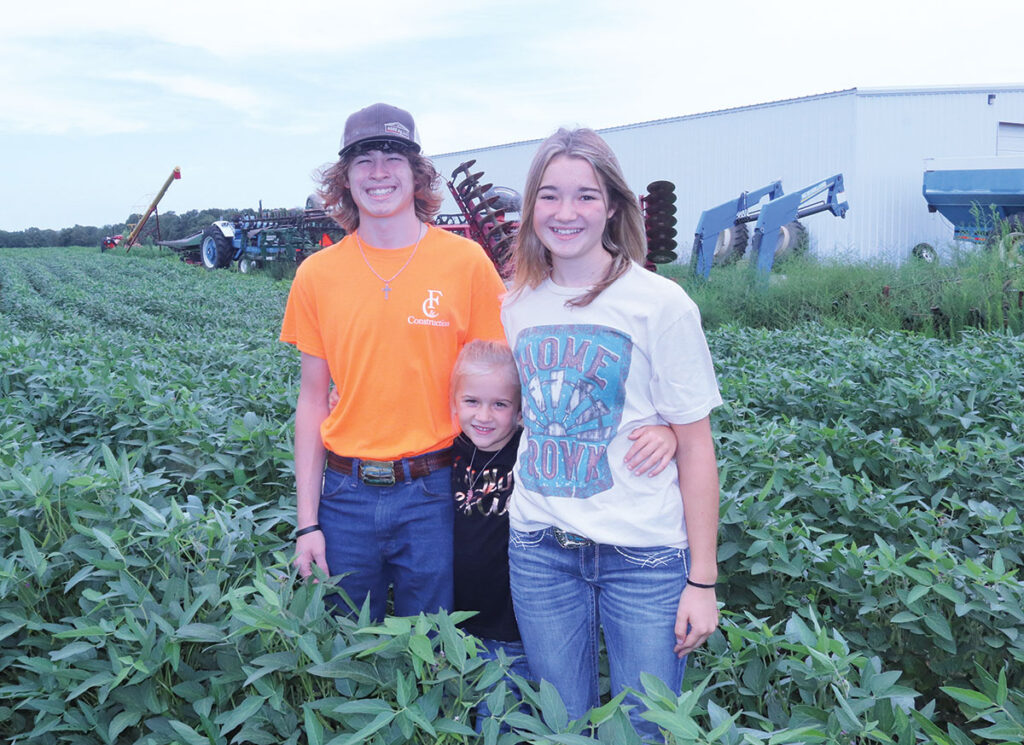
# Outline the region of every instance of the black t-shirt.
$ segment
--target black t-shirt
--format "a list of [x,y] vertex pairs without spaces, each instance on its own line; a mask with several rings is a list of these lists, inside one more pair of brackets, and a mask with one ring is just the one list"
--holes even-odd
[[509,523],[507,501],[512,492],[514,467],[521,433],[521,427],[498,453],[481,451],[462,433],[456,438],[453,447],[452,488],[456,508],[454,524],[454,606],[456,610],[476,610],[478,614],[461,625],[464,630],[478,637],[503,641],[518,641],[520,637],[515,619],[510,590],[508,556]]

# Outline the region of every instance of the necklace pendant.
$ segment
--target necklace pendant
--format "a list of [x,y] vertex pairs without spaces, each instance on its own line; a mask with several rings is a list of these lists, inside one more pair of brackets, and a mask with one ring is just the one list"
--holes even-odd
[[369,262],[363,249],[362,243],[359,237],[358,231],[353,234],[361,256],[365,264],[371,273],[381,281],[384,282],[383,292],[386,300],[389,299],[389,295],[391,290],[389,283],[401,274],[404,270],[411,262],[414,257],[423,238],[429,231],[421,224],[420,226],[419,235],[411,253],[406,261],[399,270],[389,278],[385,278],[378,273]]

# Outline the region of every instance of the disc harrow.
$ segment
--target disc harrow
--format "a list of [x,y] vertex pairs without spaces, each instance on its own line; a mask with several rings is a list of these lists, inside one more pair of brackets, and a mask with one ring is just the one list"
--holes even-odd
[[518,221],[506,220],[506,211],[518,211],[522,201],[516,191],[503,187],[496,187],[491,183],[482,183],[484,171],[471,172],[476,160],[470,160],[462,163],[454,169],[447,184],[465,220],[469,236],[483,247],[503,278],[507,278],[511,272],[512,245],[519,225]]

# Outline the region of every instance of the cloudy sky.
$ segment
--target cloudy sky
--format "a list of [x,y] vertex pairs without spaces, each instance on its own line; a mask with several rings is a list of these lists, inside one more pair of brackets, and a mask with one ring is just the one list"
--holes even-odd
[[143,210],[176,165],[183,171],[161,203],[160,210],[301,206],[314,187],[312,171],[335,157],[346,114],[380,100],[412,110],[427,153],[442,153],[546,136],[559,125],[606,127],[850,88],[1024,83],[1024,1],[980,0],[971,4],[941,0],[861,0],[855,3],[751,0],[692,3],[685,0],[521,0],[510,2],[443,0],[236,2],[218,0],[136,3],[125,0],[23,1],[5,7],[0,29],[0,230],[113,224]]

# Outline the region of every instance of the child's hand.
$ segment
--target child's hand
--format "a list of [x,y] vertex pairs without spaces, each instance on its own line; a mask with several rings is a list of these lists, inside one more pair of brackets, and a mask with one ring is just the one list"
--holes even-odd
[[337,390],[332,381],[330,388],[328,399],[328,405],[329,411],[333,411],[333,410],[338,403],[340,399],[340,395]]
[[646,425],[637,428],[628,435],[629,439],[634,441],[625,458],[626,467],[636,475],[648,473],[649,477],[653,477],[661,473],[676,454],[677,441],[671,428],[663,425]]

